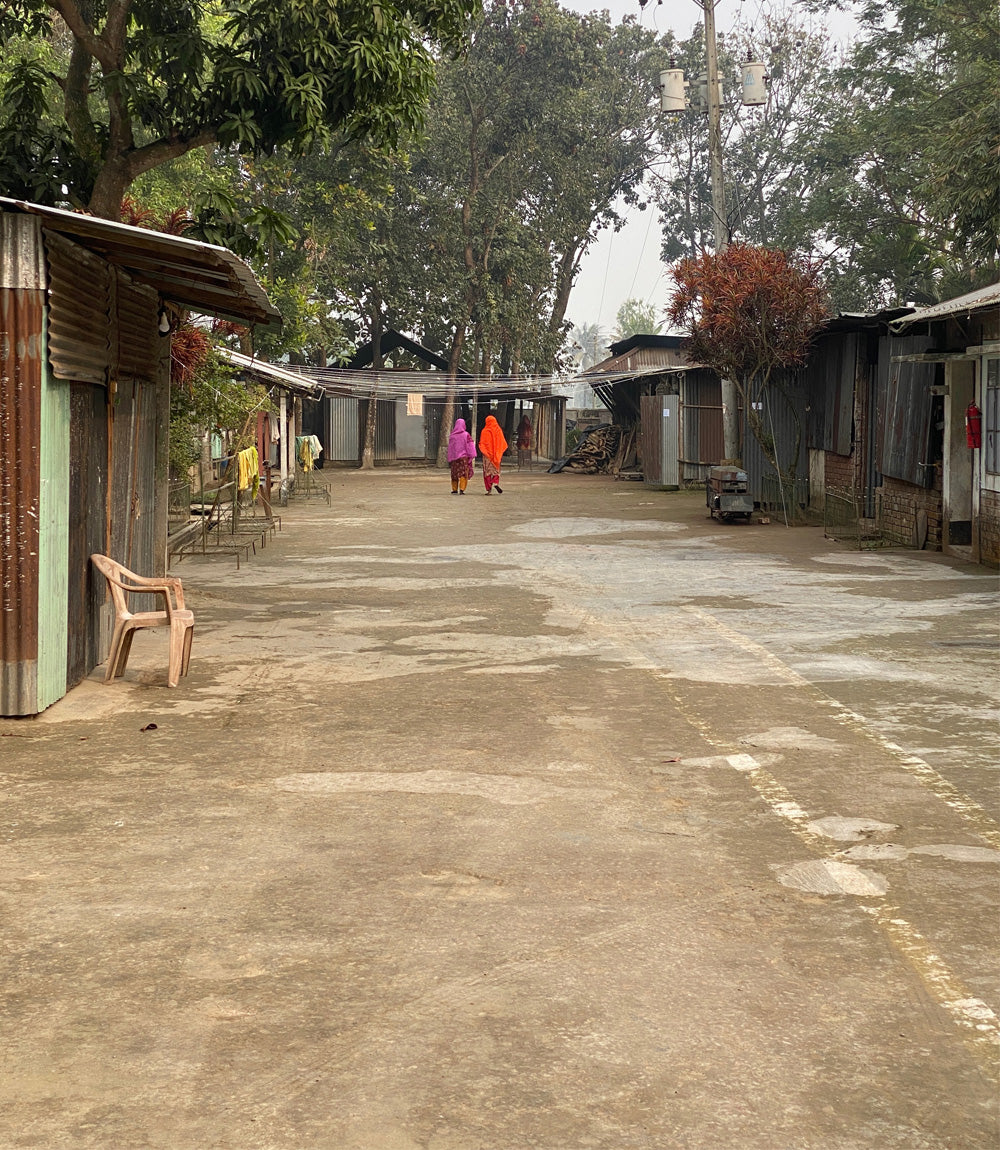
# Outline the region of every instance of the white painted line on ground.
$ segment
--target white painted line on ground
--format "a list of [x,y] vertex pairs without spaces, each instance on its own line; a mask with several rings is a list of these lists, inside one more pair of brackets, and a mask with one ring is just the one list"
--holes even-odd
[[861,909],[878,924],[893,944],[907,959],[920,976],[929,992],[963,1029],[967,1038],[980,1055],[984,1056],[995,1072],[1000,1068],[1000,1019],[986,1003],[970,994],[967,989],[929,945],[922,935],[899,914],[898,909],[882,903],[859,903]]
[[697,616],[703,623],[767,665],[788,682],[813,692],[834,714],[838,721],[848,724],[888,753],[909,773],[970,824],[974,832],[996,849],[1000,849],[1000,826],[980,804],[960,791],[919,756],[907,751],[881,734],[861,715],[851,710],[810,681],[785,665],[780,659],[760,644],[727,626],[705,611],[691,606],[682,609]]
[[[933,952],[920,933],[897,912],[877,902],[859,902],[859,907],[880,926],[896,949],[905,957],[936,1002],[955,1020],[977,1055],[996,1074],[1000,1060],[1000,1019],[985,1002],[971,995],[938,955]],[[783,680],[811,692],[816,700],[883,749],[942,800],[972,824],[977,834],[995,846],[1000,840],[1000,828],[981,806],[959,792],[918,756],[910,754],[874,730],[865,719],[786,666],[767,649],[730,628],[696,607],[682,607],[756,658],[768,664]],[[726,761],[747,778],[772,810],[790,826],[794,833],[824,859],[823,875],[835,890],[867,899],[879,896],[860,869],[849,878],[827,854],[829,841],[809,828],[810,817],[783,786],[752,756],[743,752],[724,755]],[[647,659],[643,660],[663,683],[676,707],[694,729],[698,730],[709,745],[723,750],[727,744],[716,735],[709,723],[687,706],[666,673]],[[616,640],[638,654],[643,637],[631,620],[624,620],[614,632]],[[588,624],[609,629],[605,620],[587,612],[577,612]],[[622,642],[624,632],[633,634],[632,643]]]
[[[1000,1062],[1000,1020],[986,1003],[970,994],[962,982],[930,947],[918,930],[902,918],[897,908],[873,901],[859,903],[860,908],[875,921],[916,972],[933,998],[960,1025],[979,1056],[984,1057],[995,1072]],[[794,800],[788,791],[748,753],[739,753],[725,756],[732,767],[747,777],[753,787],[777,815],[788,823],[796,835],[824,854],[825,839],[809,829],[809,816]],[[883,893],[867,871],[826,858],[820,861],[822,884],[808,887],[821,893],[850,894],[870,899]]]

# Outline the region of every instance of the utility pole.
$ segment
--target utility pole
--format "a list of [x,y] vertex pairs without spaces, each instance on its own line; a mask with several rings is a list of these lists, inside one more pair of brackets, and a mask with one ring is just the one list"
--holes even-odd
[[[707,66],[710,175],[714,241],[716,256],[725,252],[729,241],[723,172],[723,158],[715,14],[716,0],[700,0],[704,13]],[[737,463],[741,461],[741,444],[737,387],[732,379],[721,379],[723,419],[723,447],[726,463]]]

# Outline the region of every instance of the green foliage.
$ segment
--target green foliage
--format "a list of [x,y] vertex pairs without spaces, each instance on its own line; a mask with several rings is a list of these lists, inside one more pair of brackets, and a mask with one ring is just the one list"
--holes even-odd
[[171,474],[177,477],[183,476],[200,459],[202,439],[207,431],[221,431],[241,436],[251,424],[255,432],[257,411],[273,409],[266,389],[258,385],[249,385],[236,381],[234,371],[213,349],[194,368],[186,385],[172,386],[169,444],[169,462]]
[[662,324],[656,321],[656,306],[633,297],[624,301],[618,310],[614,338],[619,341],[637,334],[657,335],[662,331]]
[[612,27],[606,13],[581,16],[561,9],[551,0],[488,4],[463,57],[441,64],[437,93],[428,110],[428,133],[413,149],[410,201],[433,218],[431,276],[447,303],[438,316],[427,314],[421,326],[456,346],[469,334],[476,371],[550,371],[565,339],[564,318],[570,290],[583,254],[601,228],[620,226],[622,205],[635,202],[649,158],[656,114],[650,77],[667,56],[651,33],[627,22]]
[[[753,30],[740,29],[719,49],[723,75],[736,76],[740,59],[751,57],[767,61],[770,78],[768,105],[759,111],[741,108],[734,84],[728,88],[723,118],[728,223],[731,234],[746,242],[808,251],[822,261],[836,306],[843,310],[867,309],[912,300],[927,302],[965,292],[1000,276],[1000,57],[997,6],[990,0],[868,0],[853,6],[861,28],[856,42],[843,58],[835,54],[827,38],[788,11],[761,16]],[[665,180],[657,196],[667,225],[663,254],[668,261],[712,247],[706,116],[692,110],[675,119],[664,135]],[[679,47],[678,63],[691,73],[703,68],[703,47],[697,35]],[[836,0],[813,0],[814,11],[837,6]]]
[[[32,184],[39,199],[56,202],[67,184],[70,199],[114,219],[125,191],[140,174],[204,144],[215,143],[251,156],[283,147],[302,154],[338,136],[373,138],[390,146],[418,125],[433,80],[436,47],[458,45],[477,9],[476,0],[409,0],[405,7],[362,0],[315,0],[277,4],[270,0],[124,0],[114,6],[85,0],[7,0],[0,21],[0,50],[44,39],[63,26],[53,15],[59,9],[71,32],[71,40],[53,72],[55,94],[30,67],[8,77],[2,97],[0,158],[6,181]],[[30,113],[31,136],[16,118]]]
[[997,278],[1000,237],[1000,23],[996,4],[983,0],[891,0],[882,4],[862,3],[859,15],[864,34],[838,76],[850,95],[827,137],[831,160],[855,177],[842,188],[844,212],[838,222],[843,242],[863,255],[879,236],[891,237],[896,245],[886,252],[881,295],[890,302],[912,298],[926,303]]

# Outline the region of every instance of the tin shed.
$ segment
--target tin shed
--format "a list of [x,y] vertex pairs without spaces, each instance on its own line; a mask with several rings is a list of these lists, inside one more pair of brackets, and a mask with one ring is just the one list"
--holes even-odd
[[258,326],[280,320],[249,268],[226,249],[61,210],[0,197],[0,715],[35,715],[59,699],[104,657],[111,622],[103,581],[94,577],[88,556],[100,551],[144,575],[164,572],[167,525],[167,441],[169,421],[169,328],[165,304]]

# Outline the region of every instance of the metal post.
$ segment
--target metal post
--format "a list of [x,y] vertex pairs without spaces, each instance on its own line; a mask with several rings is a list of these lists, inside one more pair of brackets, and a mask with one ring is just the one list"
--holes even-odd
[[[721,122],[721,107],[718,90],[718,68],[715,17],[715,7],[718,0],[701,0],[705,18],[709,128],[709,149],[714,242],[717,255],[725,252],[729,240],[725,200]],[[723,415],[724,463],[740,464],[741,458],[738,394],[734,380],[723,379],[721,383]]]

